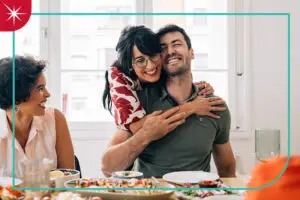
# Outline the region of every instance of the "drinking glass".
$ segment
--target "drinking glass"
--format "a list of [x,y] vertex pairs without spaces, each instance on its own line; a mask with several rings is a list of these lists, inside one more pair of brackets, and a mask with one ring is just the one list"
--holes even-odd
[[47,159],[42,159],[44,160],[28,160],[23,163],[23,168],[24,174],[23,179],[24,187],[33,188],[42,188],[49,187],[50,183],[50,177],[49,173],[51,169],[51,163],[49,163]]
[[257,159],[258,159],[263,162],[268,159],[275,156],[279,156],[280,154],[280,130],[278,129],[256,129],[255,132],[255,150]]
[[8,169],[3,166],[5,165],[0,165],[0,177],[11,177],[11,170]]

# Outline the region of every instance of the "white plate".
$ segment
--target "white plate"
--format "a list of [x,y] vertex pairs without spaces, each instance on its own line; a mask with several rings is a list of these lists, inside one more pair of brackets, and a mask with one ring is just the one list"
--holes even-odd
[[206,200],[242,200],[244,199],[243,196],[231,195],[224,195],[220,196],[212,196],[204,198]]
[[[89,190],[86,188],[87,190],[75,190],[74,192],[78,193],[84,196],[90,197],[91,196],[97,196],[103,198],[101,199],[110,200],[163,200],[171,198],[169,197],[175,192],[170,190],[160,191],[162,193],[152,194],[139,194],[121,193],[117,193],[98,190]],[[76,179],[65,182],[65,187],[68,188],[75,188],[75,184],[77,179]],[[164,182],[160,182],[158,187],[161,188],[175,188],[175,186]]]
[[215,180],[219,179],[219,176],[217,174],[205,172],[203,171],[181,171],[177,172],[174,172],[166,174],[162,177],[165,180],[169,182],[180,184],[189,183],[199,183],[200,181],[207,180],[215,181]]
[[[112,174],[112,178],[123,179],[127,179],[136,178],[138,179],[143,178],[143,173],[135,171],[116,171],[118,172],[113,172]],[[126,174],[128,175],[125,175]]]
[[[12,185],[13,178],[11,177],[0,177],[0,184],[1,186],[5,186]],[[15,185],[20,185],[22,182],[20,179],[15,178]]]

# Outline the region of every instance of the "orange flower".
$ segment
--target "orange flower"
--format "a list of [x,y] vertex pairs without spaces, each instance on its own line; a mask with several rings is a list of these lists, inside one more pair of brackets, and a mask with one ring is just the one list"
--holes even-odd
[[[296,199],[300,199],[300,156],[291,156],[288,164],[287,168],[280,178],[274,183],[267,187],[263,189],[257,190],[247,191],[245,196],[245,200],[261,200],[268,199],[273,200]],[[286,166],[287,156],[272,158],[265,163],[261,163],[254,168],[250,182],[248,184],[248,188],[255,188],[266,185],[275,180],[284,169],[285,164]]]

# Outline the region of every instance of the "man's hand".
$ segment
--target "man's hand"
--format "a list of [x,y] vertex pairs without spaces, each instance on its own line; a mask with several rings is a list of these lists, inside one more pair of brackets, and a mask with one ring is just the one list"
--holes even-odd
[[145,133],[147,133],[148,134],[144,136],[150,141],[152,141],[157,140],[163,137],[173,130],[178,126],[184,123],[185,121],[186,114],[183,112],[177,112],[179,111],[179,107],[175,107],[171,109],[166,111],[156,111],[146,117],[146,119],[143,125],[143,129]]
[[218,97],[213,97],[205,98],[201,96],[197,96],[191,103],[191,105],[193,108],[193,113],[204,116],[209,116],[213,118],[221,118],[210,111],[222,111],[226,110],[226,108],[217,106],[215,105],[225,104],[225,102],[222,98]]

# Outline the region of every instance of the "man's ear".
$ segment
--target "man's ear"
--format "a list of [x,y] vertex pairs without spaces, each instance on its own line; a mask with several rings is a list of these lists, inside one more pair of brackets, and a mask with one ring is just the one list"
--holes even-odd
[[193,47],[192,49],[191,47],[190,51],[190,55],[192,60],[195,59]]

